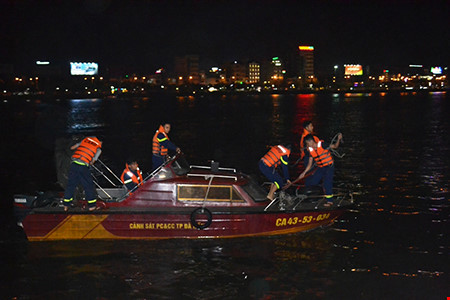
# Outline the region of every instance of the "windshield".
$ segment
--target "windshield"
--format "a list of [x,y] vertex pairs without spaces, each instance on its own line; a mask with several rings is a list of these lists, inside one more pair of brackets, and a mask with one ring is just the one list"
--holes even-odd
[[262,202],[267,200],[266,195],[267,197],[267,191],[266,191],[260,186],[255,182],[251,179],[248,183],[242,186],[245,192],[251,196],[255,202]]
[[190,167],[184,155],[180,155],[179,157],[174,160],[171,164],[171,166],[174,172],[177,176],[181,176],[185,175],[190,172]]

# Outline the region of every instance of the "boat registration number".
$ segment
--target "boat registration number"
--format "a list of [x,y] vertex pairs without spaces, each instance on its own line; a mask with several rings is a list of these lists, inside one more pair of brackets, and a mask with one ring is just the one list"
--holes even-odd
[[300,224],[304,224],[314,222],[316,222],[328,219],[330,216],[329,212],[324,214],[320,214],[316,216],[311,215],[307,216],[305,216],[302,218],[297,217],[285,218],[277,218],[276,221],[275,225],[278,227],[282,226],[286,226]]

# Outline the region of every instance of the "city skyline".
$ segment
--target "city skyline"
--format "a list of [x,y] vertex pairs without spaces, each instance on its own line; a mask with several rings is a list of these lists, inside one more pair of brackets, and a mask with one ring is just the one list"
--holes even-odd
[[447,1],[390,1],[367,2],[355,1],[324,1],[320,2],[268,1],[173,1],[169,2],[139,1],[90,0],[86,1],[48,1],[38,3],[34,1],[4,1],[0,13],[3,21],[0,39],[3,45],[0,51],[0,64],[29,65],[38,60],[60,61],[96,61],[102,65],[121,66],[127,70],[141,71],[173,66],[175,57],[190,54],[197,54],[210,65],[220,64],[226,61],[239,60],[243,61],[262,60],[275,56],[290,56],[302,44],[315,45],[314,53],[317,72],[327,72],[336,64],[360,64],[373,66],[402,65],[417,63],[431,65],[441,65],[449,61],[448,32],[447,18],[450,6]]

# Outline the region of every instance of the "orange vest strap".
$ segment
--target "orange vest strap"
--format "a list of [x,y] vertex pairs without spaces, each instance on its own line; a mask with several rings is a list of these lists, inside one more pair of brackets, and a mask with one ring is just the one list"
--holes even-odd
[[130,165],[126,164],[126,167],[123,172],[121,176],[121,179],[122,183],[126,184],[129,182],[125,182],[125,174],[127,174],[135,184],[139,184],[144,181],[143,180],[142,175],[139,168],[138,167],[137,172],[138,176],[136,176],[130,169],[129,171],[129,166]]
[[[152,143],[152,152],[154,155],[161,156],[167,156],[168,154],[168,148],[164,147],[161,143],[162,142],[169,139],[168,135],[165,132],[163,127],[161,125],[159,129],[160,130],[157,130],[153,138]],[[164,138],[160,139],[158,139],[158,136],[161,132],[164,136]]]
[[92,161],[98,149],[101,148],[101,144],[99,140],[95,137],[88,137],[84,139],[83,139],[80,144],[76,149],[72,157],[74,159],[79,159],[88,164]]
[[333,164],[333,159],[329,150],[322,147],[322,141],[319,141],[317,145],[317,149],[315,151],[313,148],[309,148],[309,151],[311,155],[314,159],[318,167],[324,167]]
[[[262,158],[263,162],[269,167],[273,166],[278,167],[281,163],[283,155],[284,156],[289,156],[290,154],[290,150],[280,145],[276,146],[273,146]],[[282,162],[285,163],[287,162]]]

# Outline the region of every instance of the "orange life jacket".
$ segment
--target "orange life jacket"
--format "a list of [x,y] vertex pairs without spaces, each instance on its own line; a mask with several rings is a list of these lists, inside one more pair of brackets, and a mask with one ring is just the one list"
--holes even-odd
[[[303,129],[303,132],[301,138],[300,143],[301,159],[303,159],[305,155],[305,150],[304,139],[308,134],[312,134],[313,133],[311,133],[305,129]],[[313,135],[314,139],[315,142],[318,143],[320,141],[318,137],[314,135]]]
[[73,155],[72,154],[72,159],[77,159],[82,161],[87,164],[90,164],[94,157],[98,149],[102,146],[100,141],[95,137],[87,137],[82,140],[80,144],[76,149]]
[[318,167],[324,167],[330,165],[332,165],[334,161],[329,150],[322,147],[322,142],[324,141],[319,141],[317,144],[317,150],[315,150],[311,147],[308,148],[309,151],[311,155],[314,159]]
[[125,184],[130,183],[127,181],[126,183],[124,177],[126,173],[131,179],[129,179],[133,182],[138,185],[139,184],[143,182],[143,180],[141,172],[139,168],[136,169],[138,176],[136,176],[136,174],[129,169],[129,165],[127,164],[126,163],[126,167],[123,172],[121,176],[121,181]]
[[[169,139],[168,135],[165,133],[164,128],[161,124],[159,128],[156,132],[153,138],[153,142],[152,153],[155,155],[160,156],[164,156],[168,155],[168,148],[167,148],[160,144],[162,142]],[[164,138],[160,139],[158,139],[159,132],[160,134],[161,132],[164,136]]]
[[283,161],[283,164],[287,165],[289,163],[282,159],[282,156],[288,156],[288,158],[290,154],[290,150],[280,145],[276,146],[272,146],[272,147],[262,158],[263,162],[269,167],[275,166],[273,167],[278,167]]

